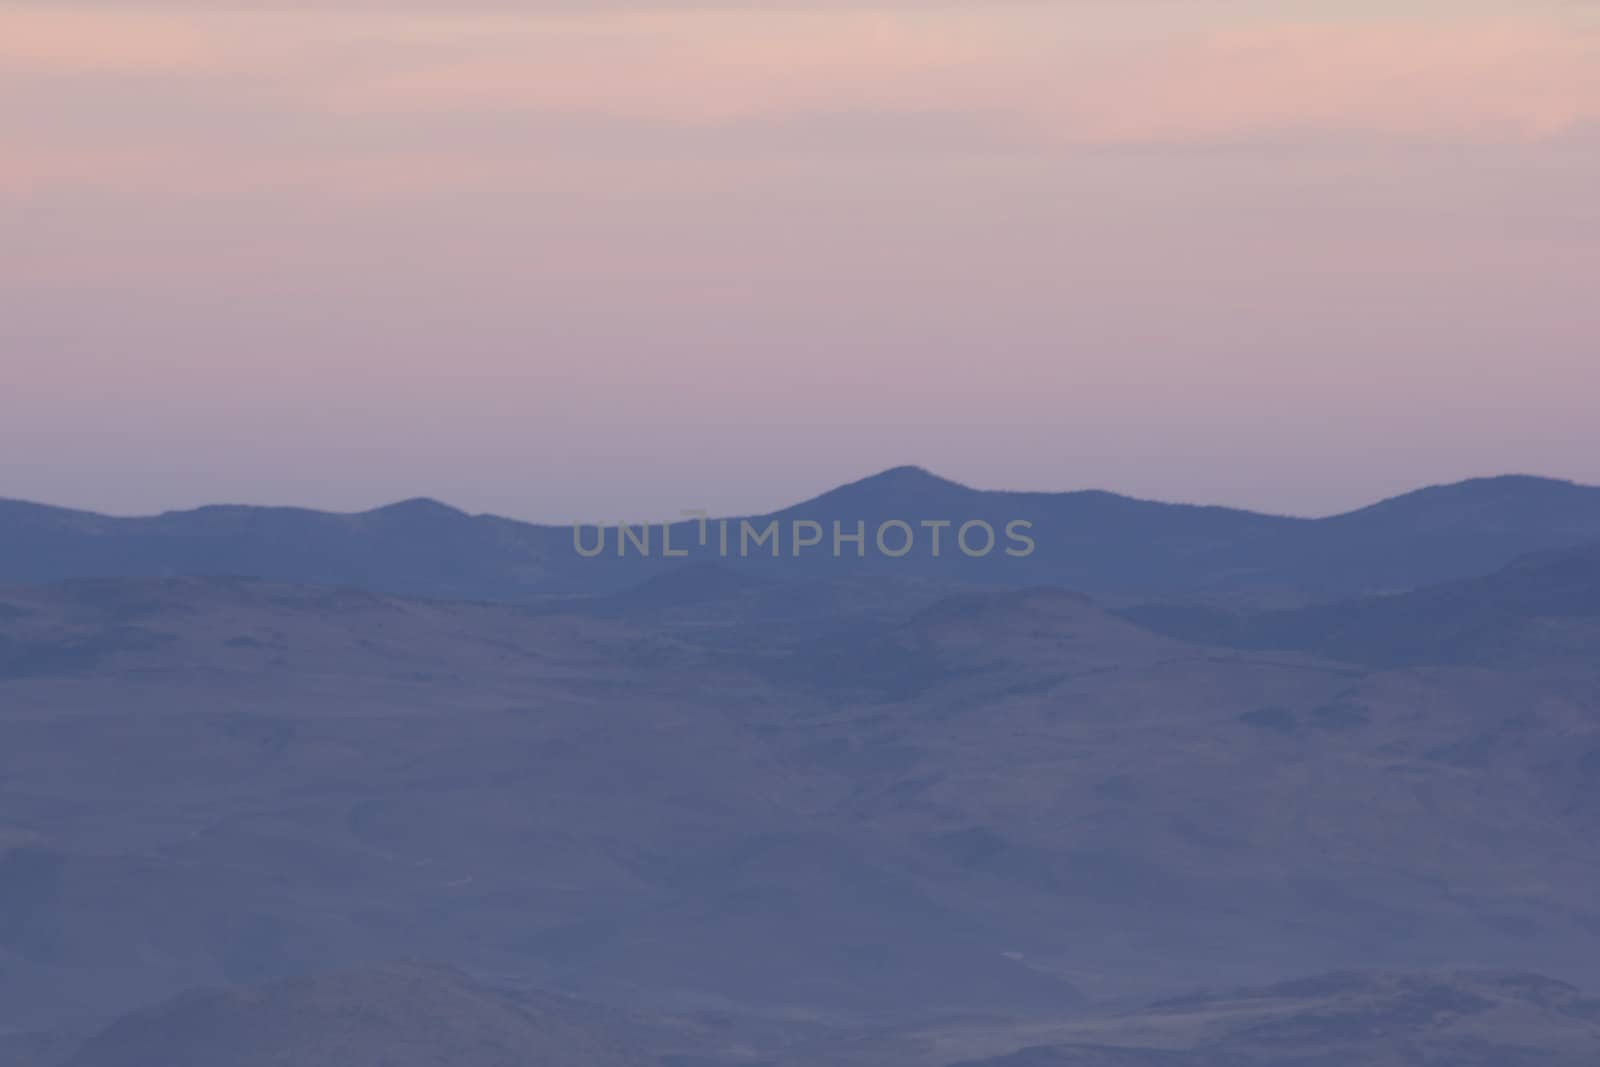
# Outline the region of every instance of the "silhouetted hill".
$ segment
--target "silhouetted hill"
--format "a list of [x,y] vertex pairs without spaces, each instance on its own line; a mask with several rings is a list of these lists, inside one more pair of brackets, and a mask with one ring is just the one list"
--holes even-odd
[[1600,642],[1600,542],[1574,549],[1530,555],[1488,576],[1453,582],[1388,596],[1371,597],[1287,611],[1241,614],[1200,607],[1148,606],[1127,611],[1128,617],[1165,633],[1188,640],[1244,648],[1298,650],[1376,666],[1415,664],[1497,664],[1583,657]]
[[[554,530],[490,517],[473,517],[431,501],[412,501],[367,512],[345,515],[290,508],[215,506],[145,518],[118,518],[10,502],[0,506],[0,581],[12,584],[89,577],[241,576],[311,584],[348,585],[407,595],[517,600],[547,589],[560,590],[560,576],[551,566],[558,543],[568,552],[557,561],[566,566],[571,552],[570,530],[560,542]],[[614,569],[619,586],[630,579]]]
[[[1600,489],[1529,477],[1483,479],[1423,490],[1325,520],[1293,519],[1224,508],[1148,502],[1099,491],[1048,493],[974,490],[915,468],[895,468],[753,521],[759,527],[776,518],[784,532],[778,559],[762,547],[739,559],[736,519],[732,559],[721,559],[714,532],[702,546],[696,522],[674,526],[673,545],[688,557],[663,559],[658,535],[651,559],[614,551],[615,535],[599,558],[579,558],[570,527],[538,526],[490,516],[470,516],[432,501],[411,501],[359,514],[333,514],[290,508],[210,507],[147,518],[117,518],[15,502],[0,502],[0,584],[28,584],[78,577],[247,576],[298,583],[349,585],[404,595],[524,602],[550,596],[612,594],[699,560],[786,580],[872,575],[1000,586],[1058,585],[1127,601],[1159,596],[1283,606],[1408,589],[1487,573],[1523,555],[1600,539]],[[894,518],[916,527],[917,545],[905,558],[885,558],[872,542],[878,524]],[[955,528],[970,520],[987,521],[1000,537],[999,550],[973,559],[954,548]],[[1005,526],[1016,519],[1030,523],[1036,550],[1024,559],[1005,555]],[[794,556],[789,530],[796,519],[823,524],[824,545]],[[851,532],[862,522],[869,541],[864,559],[846,542],[842,559],[832,554],[832,522]],[[950,522],[937,557],[922,520]]]
[[806,517],[852,515],[870,519],[887,518],[945,517],[949,512],[964,509],[975,493],[974,489],[915,466],[900,466],[841,486],[780,511],[777,515]]
[[1250,576],[1243,584],[1265,589],[1278,585],[1319,600],[1401,591],[1488,573],[1526,554],[1572,547],[1600,538],[1600,489],[1557,480],[1523,476],[1503,476],[1421,489],[1350,513],[1321,519],[1258,541],[1235,543],[1211,565]]
[[[915,468],[902,467],[852,483],[776,514],[784,520],[807,519],[824,524],[831,543],[832,521],[844,521],[847,532],[864,522],[869,542],[866,559],[855,557],[847,544],[842,559],[823,552],[784,562],[791,573],[911,574],[992,585],[1059,585],[1099,593],[1193,585],[1206,579],[1193,567],[1206,552],[1219,552],[1234,543],[1294,527],[1301,521],[1224,508],[1150,502],[1096,490],[1055,493],[975,490]],[[903,559],[883,559],[870,542],[879,523],[897,519],[916,528],[917,548]],[[976,519],[988,524],[997,534],[997,549],[980,559],[965,555],[956,544],[960,525]],[[1018,520],[1031,524],[1027,531],[1037,545],[1026,559],[1007,556],[1006,525]],[[941,534],[940,555],[932,555],[932,532],[919,526],[925,520],[951,523]],[[983,545],[982,531],[974,533],[974,546]]]

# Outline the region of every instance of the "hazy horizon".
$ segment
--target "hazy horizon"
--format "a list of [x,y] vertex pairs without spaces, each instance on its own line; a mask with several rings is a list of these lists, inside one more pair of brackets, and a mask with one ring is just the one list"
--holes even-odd
[[1,495],[137,514],[228,499],[348,509],[425,493],[472,510],[553,521],[614,510],[760,509],[908,460],[972,484],[1038,489],[1086,487],[1300,514],[1336,513],[1413,487],[1513,469],[1600,483],[1596,278],[1600,267],[1600,8],[1555,0],[1276,5],[1249,0],[1035,3],[487,2],[483,3],[0,3],[0,122],[8,131],[0,178]]
[[[1600,488],[1600,484],[1524,471],[1503,471],[1414,484],[1359,500],[1348,507],[1333,510],[1298,512],[1286,509],[1183,496],[1159,497],[1127,492],[1110,485],[1034,486],[1009,483],[987,485],[959,479],[921,464],[900,464],[857,475],[844,476],[823,485],[797,489],[793,494],[758,503],[704,508],[713,516],[759,515],[779,510],[854,483],[906,468],[916,468],[936,478],[948,480],[977,491],[1040,493],[1107,492],[1130,498],[1169,504],[1225,507],[1267,515],[1312,519],[1338,516],[1424,489],[1470,481],[1520,476]],[[217,506],[306,509],[335,514],[358,514],[416,500],[430,500],[472,515],[491,515],[539,525],[565,525],[578,522],[678,521],[681,510],[702,508],[700,502],[650,512],[620,494],[610,511],[567,515],[547,515],[534,510],[521,514],[468,507],[448,496],[431,493],[408,493],[371,502],[310,504],[300,500],[248,499],[235,492],[228,497],[166,507],[117,509],[18,496],[0,491],[0,499],[122,518],[144,518]],[[698,497],[728,496],[726,492],[710,492]]]
[[1315,1064],[1595,1067],[1600,1051],[1600,153],[1600,0],[8,0],[0,0],[0,1066],[18,1067],[1282,1067]]

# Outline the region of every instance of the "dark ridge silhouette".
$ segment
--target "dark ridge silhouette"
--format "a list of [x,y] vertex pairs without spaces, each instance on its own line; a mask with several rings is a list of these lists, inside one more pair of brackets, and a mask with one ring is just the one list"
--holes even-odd
[[[733,558],[721,558],[715,536],[701,546],[697,523],[675,524],[672,543],[694,559],[785,579],[870,575],[1010,586],[1061,585],[1129,603],[1158,596],[1253,606],[1288,606],[1405,590],[1488,573],[1523,555],[1600,539],[1600,489],[1527,476],[1488,478],[1425,489],[1325,519],[1296,519],[1217,507],[1149,502],[1098,490],[1058,493],[978,491],[914,467],[900,467],[843,486],[753,522],[779,521],[785,536],[778,558],[761,548],[740,559],[734,521]],[[145,518],[116,518],[13,501],[0,502],[0,584],[29,584],[70,578],[237,575],[300,583],[352,585],[395,594],[530,603],[546,596],[612,594],[678,568],[684,560],[662,558],[658,529],[651,559],[609,548],[596,559],[578,557],[571,527],[542,526],[461,512],[432,500],[411,500],[364,513],[334,514],[301,509],[218,506]],[[870,544],[879,522],[987,521],[1001,537],[1001,549],[976,560],[955,549],[953,529],[944,530],[941,554],[933,555],[930,531],[917,529],[918,544],[905,558],[885,558]],[[847,544],[841,559],[831,552],[832,523],[865,524],[869,544],[863,559]],[[826,530],[824,545],[794,556],[787,526],[796,520],[819,521]],[[1005,556],[1004,525],[1014,520],[1026,521],[1037,548],[1026,559]]]
[[1395,595],[1364,598],[1288,611],[1239,613],[1197,606],[1150,605],[1127,610],[1125,616],[1157,631],[1187,640],[1242,648],[1296,650],[1374,666],[1389,667],[1417,664],[1503,664],[1578,655],[1600,639],[1600,546],[1599,542],[1573,549],[1532,554],[1489,576],[1442,584]]

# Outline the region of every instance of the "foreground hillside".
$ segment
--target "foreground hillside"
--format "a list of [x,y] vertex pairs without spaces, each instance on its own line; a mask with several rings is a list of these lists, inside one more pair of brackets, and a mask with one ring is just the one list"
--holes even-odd
[[1593,1062],[1600,1047],[1600,999],[1587,997],[1569,985],[1527,974],[1372,975],[1343,973],[1224,994],[1185,997],[1137,1012],[1064,1024],[1051,1042],[992,1058],[964,1061],[956,1067],[1330,1067],[1359,1064],[1363,1067],[1576,1067]]
[[629,1048],[630,1039],[640,1041],[623,1018],[565,998],[509,994],[492,990],[448,969],[407,964],[283,981],[255,988],[202,990],[125,1017],[88,1040],[63,1067],[357,1067],[418,1067],[448,1064],[452,1067],[529,1067],[541,1064],[593,1067],[643,1067],[658,1060]]
[[850,1033],[803,1022],[749,1034],[709,1016],[637,1018],[566,997],[498,989],[438,966],[406,962],[256,985],[196,990],[113,1021],[65,1057],[28,1060],[21,1067],[432,1067],[878,1067],[1326,1067],[1356,1063],[1366,1067],[1589,1067],[1600,1047],[1600,1001],[1565,983],[1521,972],[1337,973],[1228,992],[1191,994],[1131,1010],[1087,1010],[1030,1019],[960,1017],[899,1029]]
[[1592,981],[1600,954],[1597,661],[1557,641],[1530,659],[1390,667],[1298,652],[1207,646],[1152,632],[1068,591],[946,591],[918,582],[755,583],[697,574],[694,598],[665,581],[623,596],[532,610],[237,580],[109,580],[0,593],[0,1030],[21,1034],[77,1026],[195,986],[257,982],[401,957],[434,959],[521,989],[551,989],[641,1011],[870,1028],[975,1012],[1015,1020],[1060,1018],[1093,1002],[1350,968],[1506,967]]
[[1188,605],[1146,605],[1127,611],[1129,619],[1187,640],[1245,648],[1304,651],[1376,667],[1489,664],[1558,669],[1562,662],[1581,662],[1600,647],[1600,545],[1600,541],[1569,549],[1532,554],[1485,576],[1434,585],[1402,593],[1278,611],[1238,612]]

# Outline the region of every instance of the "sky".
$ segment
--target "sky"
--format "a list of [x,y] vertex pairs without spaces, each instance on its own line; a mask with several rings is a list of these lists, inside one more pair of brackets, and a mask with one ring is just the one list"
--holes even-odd
[[223,501],[355,510],[424,494],[467,509],[556,522],[765,510],[896,464],[914,463],[982,488],[1088,489],[1326,515],[1421,485],[1507,471],[1600,480],[1600,0],[324,0],[0,1],[0,495],[132,515]]

